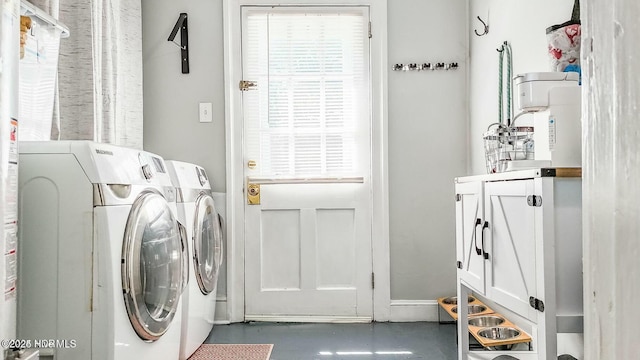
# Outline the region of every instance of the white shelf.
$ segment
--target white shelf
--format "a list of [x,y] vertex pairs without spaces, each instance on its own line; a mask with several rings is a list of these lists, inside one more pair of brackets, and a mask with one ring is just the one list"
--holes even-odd
[[38,20],[56,28],[60,31],[60,38],[66,38],[70,36],[70,32],[68,27],[54,18],[46,12],[25,0],[21,0],[21,15],[33,17],[37,18]]
[[494,181],[503,181],[527,179],[546,177],[581,177],[582,173],[581,167],[565,167],[561,168],[550,167],[546,168],[537,168],[522,170],[498,173],[477,175],[460,177],[455,178],[454,182],[458,184],[461,183],[474,182],[483,181],[481,182]]

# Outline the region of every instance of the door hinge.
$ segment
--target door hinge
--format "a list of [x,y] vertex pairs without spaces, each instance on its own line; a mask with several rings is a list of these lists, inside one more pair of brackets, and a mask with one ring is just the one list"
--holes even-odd
[[461,261],[457,261],[457,267],[458,269],[462,269],[463,267],[463,265]]
[[456,202],[458,202],[462,200],[462,195],[460,194],[456,194]]
[[375,289],[375,275],[372,271],[371,276],[371,283],[372,289]]
[[242,91],[246,91],[256,89],[258,84],[257,83],[256,81],[251,81],[241,80],[239,83],[239,89]]
[[542,205],[542,197],[540,196],[535,195],[531,195],[527,197],[527,203],[529,206],[536,207],[541,207]]
[[541,312],[544,312],[544,303],[543,301],[533,297],[530,297],[529,299],[529,303],[531,307]]
[[368,24],[368,36],[371,40],[372,36],[372,25],[370,21]]

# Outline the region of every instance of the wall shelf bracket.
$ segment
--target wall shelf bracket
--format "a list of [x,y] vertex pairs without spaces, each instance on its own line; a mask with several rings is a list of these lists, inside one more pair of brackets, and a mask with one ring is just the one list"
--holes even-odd
[[[180,13],[179,17],[174,27],[169,36],[168,40],[174,43],[180,47],[181,51],[182,74],[189,74],[189,59],[188,36],[187,13]],[[179,30],[181,34],[181,40],[180,44],[176,43],[174,40],[176,36]]]

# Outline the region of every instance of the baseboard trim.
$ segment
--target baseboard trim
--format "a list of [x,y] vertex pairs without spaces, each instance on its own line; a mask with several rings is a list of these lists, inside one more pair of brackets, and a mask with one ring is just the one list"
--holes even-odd
[[435,322],[439,321],[438,316],[439,306],[436,300],[391,300],[390,307],[390,322],[416,322],[420,321]]
[[222,301],[220,297],[216,299],[215,308],[214,324],[229,324],[230,322],[228,316],[228,309],[227,304],[226,297]]
[[[391,300],[389,322],[417,322],[421,321],[432,322],[437,322],[440,320],[438,316],[439,306],[436,300]],[[268,322],[315,323],[367,323],[372,321],[372,317],[342,317],[310,316],[289,316],[267,315],[247,315],[245,317],[245,321]],[[231,322],[226,317],[226,302],[218,301],[216,305],[216,315],[215,324],[227,324]],[[452,320],[448,318],[443,320]]]
[[372,322],[372,317],[361,317],[333,316],[329,317],[325,316],[288,316],[266,315],[251,315],[245,314],[245,321],[268,322],[278,322],[301,323],[368,323]]

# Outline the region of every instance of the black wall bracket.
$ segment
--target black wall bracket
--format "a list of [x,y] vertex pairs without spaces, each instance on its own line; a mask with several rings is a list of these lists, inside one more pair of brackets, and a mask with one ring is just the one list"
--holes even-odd
[[[169,36],[168,40],[174,43],[180,47],[181,51],[182,74],[189,74],[189,60],[188,37],[187,13],[181,13],[174,27]],[[179,29],[181,33],[181,40],[180,44],[176,43],[174,40]]]

